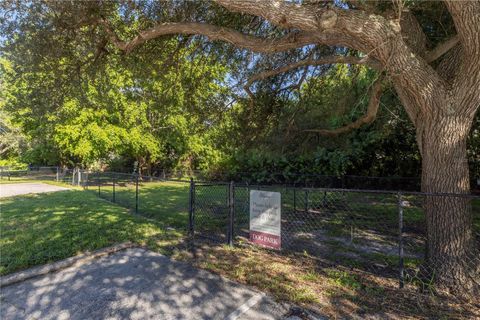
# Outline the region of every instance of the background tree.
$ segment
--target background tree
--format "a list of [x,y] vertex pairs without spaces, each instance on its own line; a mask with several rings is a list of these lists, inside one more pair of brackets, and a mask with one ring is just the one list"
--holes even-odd
[[[5,60],[11,66],[2,73],[5,101],[4,110],[19,122],[25,133],[35,141],[35,148],[29,150],[23,160],[35,163],[90,166],[98,162],[117,170],[131,170],[134,160],[138,163],[139,169],[152,173],[152,166],[168,170],[200,168],[217,161],[218,155],[209,136],[210,127],[220,120],[224,98],[230,90],[222,84],[227,70],[212,57],[195,56],[199,43],[184,44],[174,39],[163,44],[154,44],[141,56],[148,62],[149,68],[145,69],[146,63],[132,56],[125,60],[113,55],[103,58],[102,64],[88,65],[78,73],[72,74],[72,81],[59,84],[53,79],[69,65],[78,63],[76,55],[65,54],[57,65],[41,69],[35,64],[26,64],[15,59]],[[150,55],[156,50],[161,51],[162,59],[157,52],[154,59]],[[89,75],[88,67],[96,68],[95,72]],[[52,97],[43,93],[53,91]]]

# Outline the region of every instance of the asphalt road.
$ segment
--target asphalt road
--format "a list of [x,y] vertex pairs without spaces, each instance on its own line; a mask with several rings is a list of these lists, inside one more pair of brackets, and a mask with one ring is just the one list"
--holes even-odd
[[7,184],[0,184],[0,198],[4,197],[8,197],[27,194],[36,193],[54,192],[59,191],[69,190],[68,188],[42,183],[11,183]]
[[184,263],[172,261],[168,257],[140,248],[131,248],[97,259],[91,260],[78,266],[74,266],[49,274],[1,288],[0,297],[0,318],[4,320],[17,319],[196,319],[258,320],[269,319],[281,319],[287,311],[285,306],[279,305],[266,296],[245,286],[238,284],[206,271],[198,269]]

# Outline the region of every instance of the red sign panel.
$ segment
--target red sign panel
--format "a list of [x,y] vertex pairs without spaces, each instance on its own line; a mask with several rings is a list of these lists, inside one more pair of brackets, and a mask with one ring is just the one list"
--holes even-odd
[[280,249],[281,247],[281,237],[276,235],[255,231],[250,230],[250,241],[264,247],[276,249]]

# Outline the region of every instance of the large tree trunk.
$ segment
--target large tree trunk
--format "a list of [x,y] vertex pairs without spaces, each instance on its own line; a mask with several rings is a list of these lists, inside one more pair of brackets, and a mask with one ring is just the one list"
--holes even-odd
[[[427,232],[426,255],[426,272],[433,280],[437,288],[448,289],[456,294],[463,293],[471,294],[480,291],[479,254],[472,223],[472,209],[470,201],[467,197],[457,196],[437,196],[425,196],[425,207]],[[443,193],[470,194],[468,166],[466,152],[466,141],[470,128],[471,120],[457,115],[449,115],[439,112],[430,118],[423,119],[422,132],[418,132],[422,151],[422,191],[430,193]]]

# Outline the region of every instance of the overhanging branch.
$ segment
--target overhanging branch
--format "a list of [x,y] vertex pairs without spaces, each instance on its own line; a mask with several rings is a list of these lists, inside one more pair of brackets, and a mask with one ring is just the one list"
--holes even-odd
[[322,6],[314,7],[281,0],[212,0],[229,11],[261,17],[274,25],[283,29],[292,29],[315,33],[317,37],[317,43],[326,45],[339,46],[344,46],[364,52],[373,52],[376,58],[383,63],[389,57],[389,50],[384,44],[397,35],[391,24],[382,16],[360,10],[348,10],[333,6]]
[[324,58],[316,59],[307,59],[278,68],[261,72],[250,77],[244,86],[244,89],[247,93],[253,100],[254,96],[250,88],[254,82],[268,78],[278,74],[284,73],[304,66],[308,66],[323,65],[340,63],[349,64],[358,64],[367,65],[372,68],[377,70],[381,70],[381,65],[375,60],[368,57],[368,56],[360,58],[361,57],[347,56],[329,56]]
[[99,21],[104,27],[112,43],[119,49],[128,54],[135,48],[147,41],[165,35],[177,34],[192,35],[202,35],[207,37],[211,40],[218,40],[227,42],[241,48],[248,49],[255,52],[270,53],[281,52],[315,43],[318,40],[310,34],[305,32],[299,32],[291,33],[281,38],[273,39],[269,39],[246,35],[233,29],[202,23],[187,22],[181,23],[163,23],[141,32],[135,37],[129,41],[123,41],[117,35],[106,20]]
[[383,76],[380,76],[374,83],[372,86],[370,98],[368,105],[366,114],[357,120],[349,124],[339,128],[330,130],[326,129],[315,129],[303,130],[309,132],[314,132],[326,136],[337,136],[344,133],[357,129],[363,125],[373,122],[376,118],[380,103],[380,99],[382,94],[382,86]]
[[461,41],[462,46],[465,52],[466,53],[476,58],[478,57],[478,42],[480,30],[480,1],[468,1],[446,0],[444,2],[454,22],[456,31]]

